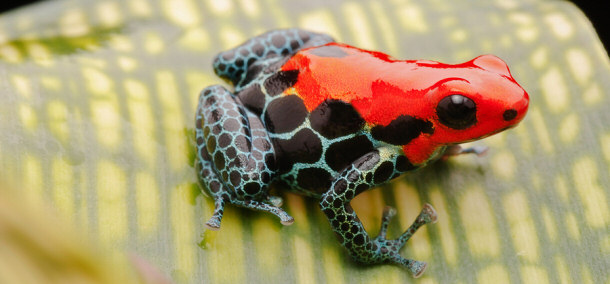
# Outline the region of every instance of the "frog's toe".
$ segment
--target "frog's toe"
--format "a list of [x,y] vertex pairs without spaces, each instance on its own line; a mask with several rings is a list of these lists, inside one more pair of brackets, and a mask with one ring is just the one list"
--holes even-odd
[[399,251],[404,244],[400,239],[395,240],[391,240],[381,239],[379,237],[374,240],[375,246],[379,248],[374,258],[376,263],[381,262],[390,262],[399,265],[408,269],[415,278],[420,277],[424,272],[427,266],[426,262],[409,259],[402,257],[399,253]]
[[480,157],[485,155],[488,151],[490,149],[486,146],[483,146],[477,145],[467,148],[463,148],[459,145],[452,145],[445,150],[443,157],[443,159],[446,159],[452,156],[454,156],[466,154],[474,154]]
[[414,278],[419,278],[425,271],[427,267],[427,263],[422,261],[407,259],[400,257],[397,261],[398,264],[407,268],[412,274]]
[[426,262],[418,261],[414,261],[414,263],[409,268],[412,273],[414,278],[419,278],[425,271],[427,267],[427,263]]
[[380,239],[385,239],[388,227],[391,220],[395,215],[396,214],[396,210],[390,206],[386,206],[383,211],[381,227],[379,234],[377,238]]
[[437,214],[434,208],[429,204],[425,204],[422,209],[420,213],[416,219],[412,224],[399,238],[400,246],[402,247],[419,228],[425,224],[434,223],[437,221]]
[[223,216],[224,208],[225,201],[221,198],[220,198],[216,200],[215,201],[215,207],[214,212],[212,216],[205,224],[206,227],[210,230],[216,231],[220,229],[220,224]]
[[437,214],[435,210],[430,204],[426,203],[423,207],[421,212],[418,218],[421,218],[423,222],[427,224],[430,223],[432,224],[437,222]]
[[462,152],[464,154],[472,153],[475,154],[480,157],[480,156],[484,156],[488,151],[490,149],[486,146],[474,146],[472,147],[463,149]]
[[280,223],[283,225],[288,226],[293,224],[295,219],[282,209],[278,207],[278,210],[276,215],[280,218]]
[[396,211],[393,207],[389,206],[385,206],[383,211],[382,222],[389,222],[391,218],[395,216],[396,212]]
[[219,214],[216,213],[219,211],[215,211],[215,213],[205,224],[206,227],[210,230],[217,231],[220,229],[220,225],[222,217],[222,212]]
[[283,199],[281,197],[277,196],[270,196],[269,195],[268,200],[273,206],[277,207],[281,207],[283,203]]
[[287,213],[281,208],[261,201],[250,200],[246,201],[242,200],[231,200],[231,203],[240,206],[252,209],[259,210],[271,213],[275,215],[280,218],[280,222],[284,225],[290,225],[294,222],[294,218]]
[[288,218],[282,218],[280,221],[281,224],[287,226],[292,225],[294,222],[294,218],[288,215],[286,217]]
[[205,227],[210,230],[214,231],[218,231],[220,228],[220,223],[218,222],[214,222],[217,220],[209,220],[209,221],[205,223]]

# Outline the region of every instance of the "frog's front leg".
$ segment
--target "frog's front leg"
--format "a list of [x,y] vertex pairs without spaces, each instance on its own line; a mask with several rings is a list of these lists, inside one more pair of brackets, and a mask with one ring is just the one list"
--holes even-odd
[[270,212],[279,217],[283,224],[288,225],[292,223],[294,219],[278,206],[281,202],[276,198],[268,195],[268,185],[274,174],[274,164],[275,158],[271,142],[260,118],[245,108],[236,96],[221,86],[211,86],[201,92],[197,109],[196,116],[197,169],[201,180],[208,192],[215,199],[215,210],[213,216],[206,224],[208,228],[216,230],[219,228],[225,202],[248,208]]
[[452,145],[447,147],[441,157],[442,160],[446,160],[451,157],[460,155],[469,154],[474,154],[479,157],[483,156],[488,152],[489,148],[486,146],[482,146],[476,145],[471,147],[465,148],[464,148],[459,145]]
[[406,242],[421,225],[436,221],[436,213],[430,205],[426,204],[414,223],[398,238],[394,240],[386,240],[386,233],[389,222],[395,211],[389,208],[384,211],[381,230],[379,236],[374,239],[370,238],[359,219],[353,210],[349,203],[356,195],[372,187],[383,183],[403,172],[414,168],[402,154],[396,149],[382,147],[359,158],[344,170],[333,182],[330,190],[323,195],[320,204],[339,240],[353,258],[360,262],[369,264],[385,262],[392,262],[408,268],[415,277],[421,276],[426,267],[427,263],[403,258],[398,252]]

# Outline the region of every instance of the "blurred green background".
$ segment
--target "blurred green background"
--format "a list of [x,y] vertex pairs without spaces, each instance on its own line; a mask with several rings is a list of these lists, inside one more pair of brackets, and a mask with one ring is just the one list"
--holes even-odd
[[[0,160],[0,182],[28,208],[46,208],[58,215],[58,222],[73,227],[96,248],[140,256],[175,283],[386,283],[390,281],[432,283],[610,283],[610,137],[609,114],[610,65],[608,56],[587,18],[569,2],[548,0],[396,1],[158,0],[50,0],[0,15]],[[352,262],[335,239],[316,201],[284,193],[285,208],[297,221],[286,228],[268,214],[231,207],[227,209],[220,232],[205,231],[203,224],[212,214],[213,202],[200,193],[193,167],[193,116],[199,90],[211,84],[224,83],[211,72],[212,56],[266,30],[285,27],[299,27],[327,33],[339,41],[406,59],[428,59],[451,63],[465,62],[480,54],[492,53],[506,60],[516,80],[531,94],[530,113],[517,128],[475,143],[491,147],[487,157],[461,156],[404,176],[387,185],[360,195],[352,204],[372,236],[377,233],[384,204],[399,209],[390,231],[397,235],[412,222],[424,202],[431,203],[439,212],[439,223],[422,228],[403,249],[403,255],[430,263],[427,272],[415,281],[406,270],[390,265],[363,267]],[[33,265],[13,273],[32,273],[41,267]],[[26,231],[41,228],[34,224]],[[21,211],[19,203],[11,211]]]

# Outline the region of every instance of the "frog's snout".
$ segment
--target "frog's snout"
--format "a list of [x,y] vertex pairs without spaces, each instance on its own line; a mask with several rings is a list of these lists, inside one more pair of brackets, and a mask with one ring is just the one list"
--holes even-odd
[[518,99],[511,104],[509,104],[502,114],[502,119],[506,122],[510,124],[515,124],[522,120],[526,113],[529,105],[529,97],[527,92],[523,91],[523,95]]

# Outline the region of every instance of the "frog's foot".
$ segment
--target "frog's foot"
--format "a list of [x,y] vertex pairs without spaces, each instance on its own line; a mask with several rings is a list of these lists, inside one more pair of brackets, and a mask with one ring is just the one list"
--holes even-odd
[[487,146],[481,146],[477,145],[467,148],[463,148],[459,145],[453,145],[448,147],[445,151],[443,155],[443,159],[446,159],[452,156],[455,156],[465,154],[474,154],[480,157],[485,155],[489,149]]
[[425,204],[421,212],[411,226],[396,240],[390,240],[386,239],[386,236],[389,223],[392,218],[397,212],[391,207],[386,207],[383,212],[381,228],[379,235],[372,241],[377,247],[382,260],[389,261],[400,265],[410,270],[414,277],[416,278],[422,275],[427,266],[426,262],[403,258],[398,252],[416,231],[422,226],[429,223],[434,223],[437,219],[437,215],[433,207],[429,204]]
[[215,209],[213,215],[205,224],[206,227],[210,230],[216,231],[220,229],[220,224],[223,216],[224,206],[224,199],[220,198],[219,198],[215,200]]
[[294,223],[294,218],[284,211],[282,208],[262,202],[251,200],[232,200],[231,203],[240,206],[251,209],[265,211],[273,214],[277,216],[280,220],[281,224],[286,225],[290,225]]
[[[249,200],[240,200],[230,199],[229,203],[239,206],[251,209],[259,210],[268,212],[273,214],[280,218],[281,224],[286,225],[290,225],[294,222],[294,218],[287,213],[282,209],[276,206],[261,202]],[[216,231],[220,229],[220,225],[223,215],[225,200],[221,198],[217,198],[215,202],[215,209],[213,215],[205,224],[208,229]],[[271,202],[282,202],[282,198],[273,196],[269,198]]]

